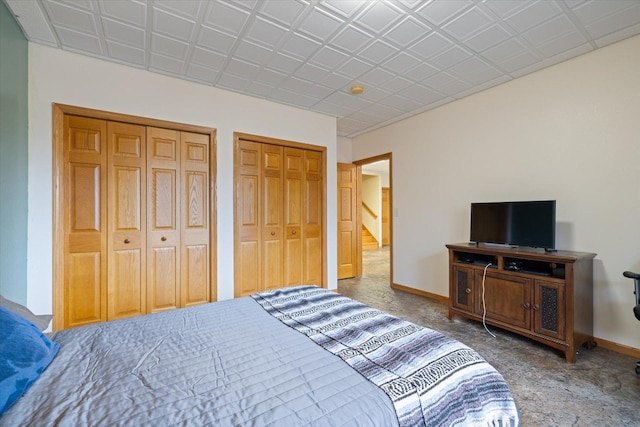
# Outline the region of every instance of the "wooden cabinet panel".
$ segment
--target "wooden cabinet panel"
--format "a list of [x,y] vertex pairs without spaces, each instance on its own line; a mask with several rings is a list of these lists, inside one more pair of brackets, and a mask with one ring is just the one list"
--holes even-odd
[[475,306],[475,288],[474,283],[473,270],[466,268],[462,268],[454,265],[451,270],[452,277],[451,300],[452,305],[457,308],[470,311],[473,311]]
[[531,325],[531,314],[530,310],[531,294],[531,279],[502,275],[488,270],[483,284],[483,270],[477,270],[475,275],[476,297],[476,313],[483,313],[486,308],[486,318],[505,322],[521,328],[529,329]]
[[565,288],[564,284],[555,283],[547,281],[536,280],[534,288],[535,293],[533,310],[534,316],[534,330],[538,333],[562,340],[565,340],[565,312],[566,308],[565,297]]

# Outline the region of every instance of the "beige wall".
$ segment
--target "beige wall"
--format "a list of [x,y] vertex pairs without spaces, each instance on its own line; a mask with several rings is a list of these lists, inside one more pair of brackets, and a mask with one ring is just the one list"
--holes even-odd
[[337,137],[337,161],[340,163],[351,163],[352,153],[351,142],[351,138],[341,137]]
[[233,132],[236,131],[301,142],[327,147],[327,273],[329,288],[337,288],[336,251],[336,193],[337,181],[336,158],[336,118],[326,116],[206,86],[30,43],[29,48],[29,145],[27,297],[27,305],[37,313],[51,313],[52,268],[52,103],[60,103],[127,114],[217,128],[218,299],[233,298]]
[[381,217],[381,181],[379,175],[370,175],[363,173],[362,176],[362,186],[361,190],[362,202],[368,206],[376,216],[376,218],[364,208],[362,210],[362,223],[369,231],[381,246],[382,226]]
[[469,241],[469,207],[471,202],[540,199],[557,199],[557,248],[597,253],[594,268],[595,337],[640,349],[640,324],[631,313],[634,301],[632,282],[622,277],[623,270],[640,271],[640,65],[640,35],[573,59],[353,139],[352,143],[353,159],[357,160],[388,152],[393,152],[394,236],[394,282],[441,295],[448,295],[448,283],[446,243]]

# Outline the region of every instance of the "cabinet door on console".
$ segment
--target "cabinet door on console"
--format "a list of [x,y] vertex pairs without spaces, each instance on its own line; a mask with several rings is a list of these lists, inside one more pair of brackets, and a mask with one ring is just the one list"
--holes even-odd
[[566,339],[565,338],[565,285],[561,283],[555,283],[536,280],[534,289],[535,295],[533,308],[534,318],[534,332],[562,340]]
[[[487,271],[486,277],[484,281],[484,305],[486,308],[486,318],[504,322],[508,324],[526,329],[530,329],[531,323],[531,294],[532,284],[530,279],[509,276],[498,273]],[[476,312],[482,314],[483,312],[483,271],[476,271],[475,279],[477,300],[476,305]]]
[[452,293],[451,297],[453,306],[466,311],[473,312],[474,310],[474,298],[473,273],[472,269],[454,266],[452,268]]

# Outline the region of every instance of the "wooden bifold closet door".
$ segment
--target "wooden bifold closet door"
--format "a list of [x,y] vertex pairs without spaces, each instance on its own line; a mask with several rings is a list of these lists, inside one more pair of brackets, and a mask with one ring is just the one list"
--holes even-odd
[[61,301],[54,301],[54,326],[56,330],[134,316],[211,301],[212,273],[210,173],[211,135],[65,114],[63,122],[60,200],[58,204],[62,228],[62,245],[55,248],[63,262],[62,277],[54,281],[54,291]]
[[245,296],[260,291],[303,284],[323,285],[323,237],[324,173],[322,152],[302,148],[292,147],[239,138],[236,142],[235,269],[235,297]]

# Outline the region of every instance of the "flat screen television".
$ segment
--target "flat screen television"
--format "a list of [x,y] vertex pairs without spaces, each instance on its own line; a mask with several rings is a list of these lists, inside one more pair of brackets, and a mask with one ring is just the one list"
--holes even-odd
[[525,201],[507,202],[471,203],[471,217],[470,240],[476,243],[487,243],[544,248],[546,251],[555,249],[556,203],[554,199],[544,201]]

